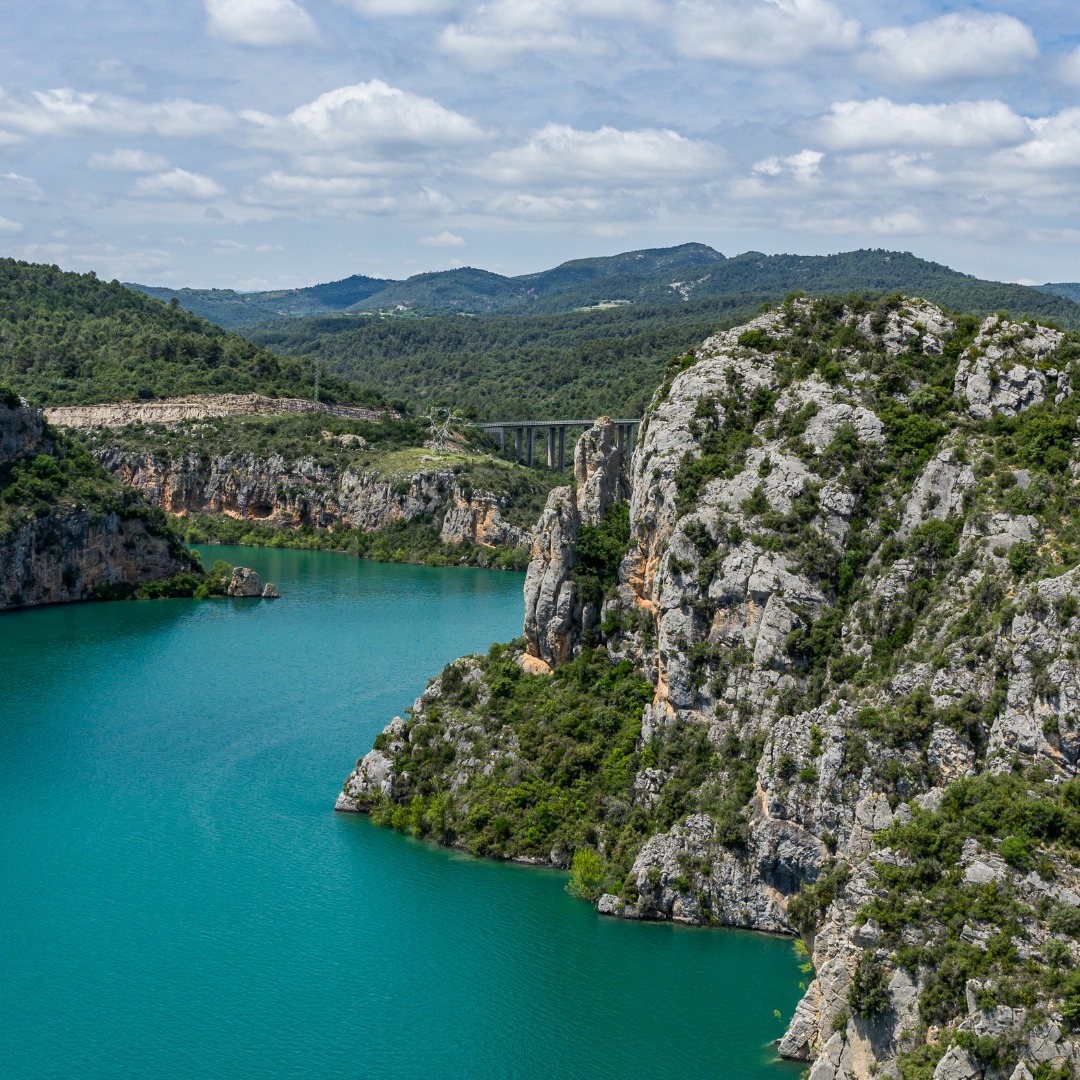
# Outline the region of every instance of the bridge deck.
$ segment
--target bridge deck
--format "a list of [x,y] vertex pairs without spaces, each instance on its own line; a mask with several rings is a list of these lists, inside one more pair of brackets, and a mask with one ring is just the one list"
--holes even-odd
[[[565,471],[566,455],[566,430],[572,428],[590,429],[596,424],[595,420],[518,420],[512,421],[476,422],[469,425],[486,432],[498,434],[501,447],[505,453],[507,432],[512,432],[515,438],[514,460],[519,462],[523,458],[530,468],[534,462],[534,446],[537,429],[547,429],[547,467],[561,472]],[[640,418],[616,419],[611,421],[616,430],[619,449],[629,458],[633,453],[636,428],[642,423]]]
[[[595,419],[587,420],[515,420],[488,422],[474,422],[469,425],[484,430],[496,430],[504,428],[528,428],[573,427],[590,428],[596,424]],[[611,423],[618,425],[641,424],[641,418],[631,419],[613,419]]]

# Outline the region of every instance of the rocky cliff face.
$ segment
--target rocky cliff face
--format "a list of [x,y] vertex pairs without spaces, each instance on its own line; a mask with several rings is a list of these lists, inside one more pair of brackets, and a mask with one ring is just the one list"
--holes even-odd
[[160,580],[193,569],[193,561],[159,514],[103,475],[86,459],[73,463],[63,438],[46,428],[40,413],[22,406],[0,405],[0,567],[0,610],[88,599],[103,593]]
[[25,403],[13,395],[9,401],[0,402],[0,465],[10,462],[33,453],[42,447],[45,427],[44,418],[40,412],[26,407]]
[[466,542],[486,546],[528,546],[529,533],[506,521],[502,515],[505,499],[497,494],[462,490],[452,470],[432,466],[403,479],[348,469],[341,471],[321,466],[309,457],[288,461],[281,455],[225,454],[209,458],[193,452],[174,458],[154,453],[134,452],[106,444],[94,452],[104,467],[121,482],[138,490],[154,504],[173,514],[213,513],[280,527],[308,525],[325,530],[341,526],[368,532],[428,514],[441,517],[441,542],[451,545]]
[[[408,724],[396,721],[347,783],[338,807],[376,810],[413,800],[418,828],[485,852],[566,863],[573,848],[592,847],[610,867],[599,908],[605,914],[802,933],[817,973],[780,1047],[784,1056],[813,1062],[811,1080],[1073,1076],[1080,1070],[1080,975],[1080,786],[1074,780],[1080,755],[1080,452],[1074,366],[1080,347],[1060,332],[1000,318],[955,321],[933,305],[910,300],[854,310],[829,301],[795,302],[711,340],[669,376],[651,408],[633,461],[628,551],[598,619],[580,610],[572,576],[589,475],[553,493],[539,525],[526,586],[525,646],[515,657],[526,671],[552,672],[553,694],[577,678],[589,634],[600,636],[608,657],[642,672],[652,689],[633,742],[605,740],[620,720],[598,721],[586,739],[535,706],[521,718],[501,701],[531,701],[503,659],[463,661],[431,686]],[[422,790],[441,792],[437,824],[428,815]],[[577,818],[557,800],[566,797],[587,808]]]
[[91,599],[112,589],[158,581],[193,568],[190,559],[176,546],[175,537],[143,518],[65,509],[47,514],[0,538],[0,610]]
[[524,589],[525,616],[523,628],[529,655],[540,662],[532,666],[539,671],[570,659],[580,646],[583,633],[597,624],[599,613],[594,606],[584,602],[571,574],[577,561],[576,546],[581,525],[597,526],[610,506],[627,500],[629,492],[627,469],[617,443],[617,432],[609,418],[603,417],[580,438],[575,451],[574,474],[575,485],[556,488],[551,493],[537,527]]

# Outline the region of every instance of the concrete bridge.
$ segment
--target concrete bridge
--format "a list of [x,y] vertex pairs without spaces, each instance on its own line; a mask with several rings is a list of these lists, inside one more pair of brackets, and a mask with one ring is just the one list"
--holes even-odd
[[[514,440],[514,461],[523,461],[530,467],[534,464],[537,432],[542,440],[546,429],[547,453],[547,467],[561,472],[565,471],[567,429],[588,429],[594,426],[596,420],[539,420],[535,421],[504,421],[475,423],[471,425],[491,434],[497,434],[502,451],[506,453],[508,432]],[[633,453],[637,426],[641,423],[641,419],[616,419],[611,422],[616,426],[618,447],[628,459]]]

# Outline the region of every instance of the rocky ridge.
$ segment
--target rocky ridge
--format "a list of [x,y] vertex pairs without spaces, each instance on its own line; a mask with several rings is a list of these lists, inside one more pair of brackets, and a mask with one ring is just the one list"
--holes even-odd
[[[1080,756],[1080,518],[1077,343],[1060,331],[1004,318],[958,319],[925,302],[887,300],[872,306],[796,300],[716,338],[672,368],[642,427],[629,493],[630,544],[599,612],[585,612],[574,577],[584,527],[604,518],[583,495],[590,485],[618,493],[621,466],[596,447],[597,469],[552,494],[539,526],[526,586],[525,640],[506,651],[452,664],[417,703],[408,722],[395,719],[349,778],[338,804],[479,852],[569,865],[576,850],[596,850],[608,868],[596,898],[604,914],[801,933],[816,974],[780,1046],[783,1056],[812,1062],[811,1080],[874,1077],[1067,1077],[1080,1071],[1080,977],[1080,789],[1074,781]],[[600,653],[619,670],[639,672],[650,691],[633,727],[624,713],[580,712],[583,735],[533,703],[529,672],[541,672],[558,694],[600,672]]]
[[441,515],[440,540],[449,545],[466,542],[484,546],[527,546],[531,539],[529,532],[504,520],[505,496],[463,489],[450,468],[440,468],[434,454],[429,466],[403,479],[354,469],[337,470],[319,464],[309,457],[289,461],[282,455],[225,454],[208,458],[194,452],[175,458],[150,452],[133,452],[107,444],[94,451],[101,464],[121,482],[136,489],[156,505],[177,516],[207,512],[279,527],[311,526],[318,529],[355,528],[368,533],[398,522],[430,515]]

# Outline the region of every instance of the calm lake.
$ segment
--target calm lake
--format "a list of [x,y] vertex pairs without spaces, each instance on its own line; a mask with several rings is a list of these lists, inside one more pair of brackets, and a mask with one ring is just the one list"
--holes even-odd
[[565,874],[473,860],[331,811],[341,782],[390,717],[403,711],[447,661],[521,632],[521,575],[380,565],[326,553],[207,547],[203,556],[252,566],[284,594],[279,601],[165,601],[60,607],[0,617],[0,1077],[92,1080],[168,1078],[466,1078],[671,1076],[790,1080],[800,1069],[774,1063],[771,1046],[798,1000],[800,972],[790,942],[759,935],[604,920],[564,892]]

